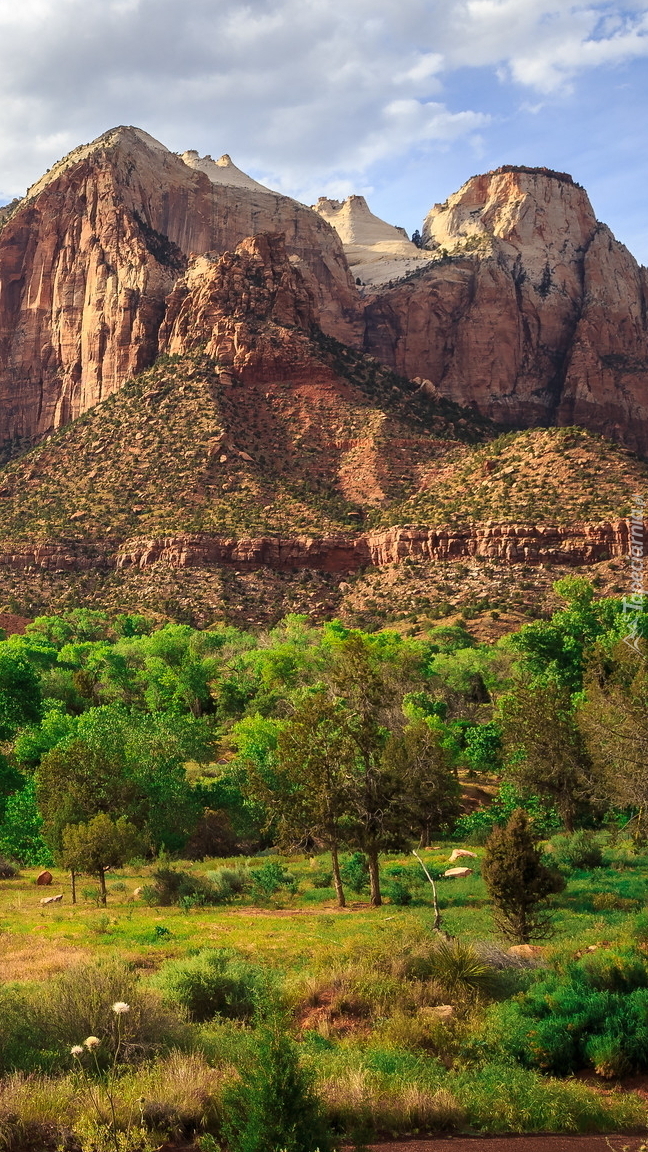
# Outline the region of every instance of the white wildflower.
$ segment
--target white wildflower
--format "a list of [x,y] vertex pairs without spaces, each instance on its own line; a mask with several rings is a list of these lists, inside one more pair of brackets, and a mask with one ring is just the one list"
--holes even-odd
[[130,1006],[126,1003],[117,1001],[112,1005],[112,1009],[115,1014],[120,1015],[126,1013],[130,1010]]
[[91,1035],[84,1040],[84,1045],[87,1049],[91,1050],[97,1047],[101,1042],[99,1038]]
[[70,1052],[73,1056],[78,1057],[82,1055],[84,1050],[81,1045],[74,1045],[70,1050]]

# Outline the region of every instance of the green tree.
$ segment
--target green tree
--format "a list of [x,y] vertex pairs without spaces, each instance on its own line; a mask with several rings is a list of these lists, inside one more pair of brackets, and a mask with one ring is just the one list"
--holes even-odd
[[21,788],[12,792],[6,803],[0,829],[0,855],[30,867],[42,867],[53,863],[52,853],[42,835],[43,820],[37,806],[34,779],[24,780]]
[[39,810],[43,818],[43,835],[52,852],[56,854],[61,851],[63,831],[66,825],[85,822],[100,814],[131,811],[139,798],[135,784],[125,776],[123,760],[113,752],[92,746],[80,739],[76,739],[66,746],[55,748],[43,757],[36,776],[36,793]]
[[432,718],[413,722],[388,738],[383,755],[383,764],[395,780],[402,799],[397,816],[406,837],[414,833],[420,836],[420,847],[429,846],[431,836],[437,834],[458,816],[460,809],[459,801],[461,789],[453,764],[452,754],[447,745],[447,734],[441,721]]
[[1,642],[0,647],[0,742],[10,740],[21,726],[39,722],[42,714],[42,699],[39,678],[35,669],[24,655],[12,651],[6,642]]
[[577,813],[586,807],[592,791],[592,764],[576,719],[574,704],[568,688],[552,680],[542,683],[520,683],[500,700],[500,717],[507,756],[504,770],[507,777],[522,787],[538,794],[554,806],[563,820],[568,831],[572,831]]
[[595,769],[595,787],[601,800],[618,808],[636,810],[631,825],[635,839],[641,843],[648,838],[648,666],[646,659],[648,644],[642,639],[639,654],[620,640],[608,655],[601,646],[593,656],[585,675],[585,691],[578,705],[578,722]]
[[588,651],[598,639],[613,627],[620,613],[620,605],[612,599],[596,599],[593,585],[584,578],[571,576],[554,583],[554,591],[567,602],[567,607],[554,613],[550,621],[538,621],[524,626],[510,640],[511,646],[522,655],[523,665],[532,678],[551,678],[570,692],[580,691]]
[[379,853],[402,842],[403,795],[394,766],[383,756],[389,733],[387,721],[403,715],[397,706],[396,685],[381,673],[375,649],[365,637],[353,632],[336,647],[328,676],[329,691],[334,701],[340,701],[345,712],[344,724],[348,753],[341,763],[347,820],[346,838],[351,845],[366,853],[369,869],[371,902],[375,907],[381,904]]
[[345,900],[339,865],[339,849],[344,838],[343,827],[347,803],[345,787],[345,766],[354,755],[355,748],[346,729],[347,715],[340,703],[332,700],[325,692],[320,691],[305,698],[295,709],[294,713],[278,733],[276,765],[270,777],[254,772],[250,774],[250,784],[255,795],[265,806],[276,828],[280,842],[289,847],[303,842],[311,837],[328,849],[331,854],[334,884],[339,907],[345,907]]
[[550,869],[545,865],[527,814],[518,808],[505,826],[495,826],[486,844],[482,865],[482,875],[494,905],[495,921],[503,934],[523,943],[546,936],[550,932],[551,918],[546,906],[548,897],[564,889],[564,881],[558,872]]
[[105,878],[105,870],[109,867],[120,867],[141,850],[142,840],[136,828],[123,816],[114,822],[106,813],[100,813],[87,823],[67,824],[62,831],[61,861],[73,873],[82,872],[94,876],[99,880],[102,904],[105,905],[107,896]]

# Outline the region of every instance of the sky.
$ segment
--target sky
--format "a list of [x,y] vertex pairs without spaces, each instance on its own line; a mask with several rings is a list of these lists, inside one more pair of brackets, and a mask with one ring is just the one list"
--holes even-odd
[[120,123],[141,126],[175,152],[193,148],[216,157],[227,151],[238,165],[269,186],[312,204],[320,194],[341,198],[353,192],[364,194],[374,212],[412,233],[433,203],[442,201],[472,175],[508,163],[544,166],[570,172],[588,191],[597,214],[643,263],[648,263],[648,132],[648,0],[578,3],[563,0],[97,0],[0,0],[0,204],[20,194],[64,153]]

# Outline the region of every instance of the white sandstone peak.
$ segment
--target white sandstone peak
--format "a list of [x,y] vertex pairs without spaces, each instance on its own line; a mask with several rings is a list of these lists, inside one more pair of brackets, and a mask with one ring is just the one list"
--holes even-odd
[[216,161],[208,154],[201,158],[196,150],[188,150],[181,154],[181,159],[190,167],[206,174],[214,184],[231,186],[267,194],[273,194],[272,190],[264,186],[238,168],[232,161],[228,154],[224,154]]
[[313,207],[338,233],[343,244],[348,263],[355,276],[365,285],[374,285],[397,279],[432,259],[431,254],[420,249],[410,241],[404,229],[390,224],[373,214],[363,196],[351,195],[341,202],[321,196]]

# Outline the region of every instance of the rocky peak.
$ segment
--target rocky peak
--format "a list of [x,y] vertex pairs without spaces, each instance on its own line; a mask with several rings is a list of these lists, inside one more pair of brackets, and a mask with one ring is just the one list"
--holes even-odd
[[272,191],[249,176],[235,165],[228,154],[222,155],[216,162],[209,154],[201,158],[196,150],[190,150],[182,153],[181,158],[190,168],[205,173],[213,184],[246,189],[250,191],[272,194]]
[[264,372],[272,365],[286,372],[286,366],[301,358],[295,329],[307,334],[318,320],[315,300],[302,273],[288,255],[284,235],[267,233],[244,239],[233,251],[219,255],[212,253],[193,259],[185,275],[176,285],[167,302],[166,316],[160,330],[160,352],[183,354],[202,348],[218,363],[221,377],[230,383],[252,365]]
[[218,161],[191,155],[189,164],[138,128],[122,126],[71,152],[34,185],[0,228],[0,445],[37,437],[78,415],[121,386],[127,378],[153,363],[166,300],[191,255],[232,251],[244,238],[260,232],[284,232],[289,253],[298,263],[314,297],[323,331],[352,345],[362,337],[360,304],[338,235],[316,212],[251,180],[225,157]]
[[507,166],[485,174],[473,177],[444,203],[435,205],[425,219],[422,236],[425,247],[431,250],[445,249],[449,254],[480,249],[487,254],[499,240],[498,250],[514,259],[521,253],[525,267],[544,265],[547,261],[563,265],[581,256],[596,231],[597,221],[586,193],[566,174],[541,169]]
[[364,284],[378,285],[402,276],[414,268],[421,266],[430,260],[430,255],[416,247],[410,240],[405,229],[387,223],[371,212],[364,197],[359,195],[351,195],[342,202],[321,196],[314,208],[337,232],[343,244],[346,257],[354,275]]

